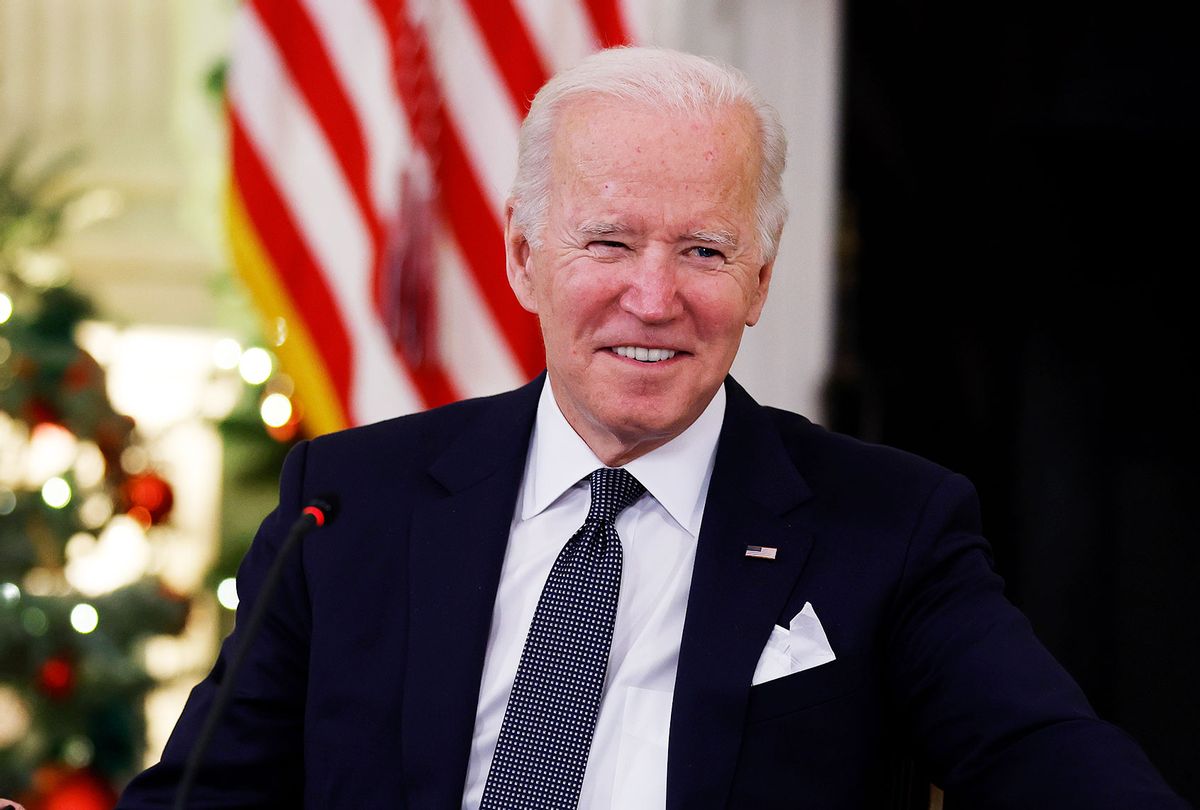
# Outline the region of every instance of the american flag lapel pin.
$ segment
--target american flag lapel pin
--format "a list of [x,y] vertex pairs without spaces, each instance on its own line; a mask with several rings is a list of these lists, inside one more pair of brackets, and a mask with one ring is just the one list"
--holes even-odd
[[745,557],[762,559],[775,560],[777,553],[777,548],[753,545],[746,545]]

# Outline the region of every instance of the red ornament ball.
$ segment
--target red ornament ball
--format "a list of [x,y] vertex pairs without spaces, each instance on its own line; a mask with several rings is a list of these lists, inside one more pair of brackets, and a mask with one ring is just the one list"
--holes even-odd
[[173,490],[165,480],[153,472],[149,472],[129,477],[122,486],[122,493],[126,506],[125,511],[146,526],[157,525],[163,522],[169,514],[173,506]]
[[88,769],[71,769],[62,765],[56,764],[41,767],[35,774],[33,795],[26,797],[25,801],[28,807],[40,810],[111,810],[118,797],[114,787]]
[[60,416],[52,404],[43,398],[34,395],[26,404],[24,417],[26,421],[32,424],[36,424],[44,422],[60,422]]
[[37,686],[45,694],[52,699],[59,700],[65,699],[73,690],[76,678],[75,667],[68,659],[57,655],[46,660],[39,669],[37,679]]
[[103,387],[103,371],[96,361],[87,353],[80,350],[74,361],[68,366],[64,372],[62,380],[64,386],[68,391],[76,393],[89,389],[93,390]]

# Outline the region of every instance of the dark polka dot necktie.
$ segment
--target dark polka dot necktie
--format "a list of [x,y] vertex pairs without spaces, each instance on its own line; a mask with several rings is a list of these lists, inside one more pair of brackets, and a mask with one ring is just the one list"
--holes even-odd
[[640,498],[646,489],[625,469],[601,468],[591,473],[591,503],[585,523],[564,546],[551,569],[538,602],[508,702],[481,803],[481,810],[566,810],[577,806],[603,689],[618,600],[622,566],[622,548],[614,523],[620,512]]

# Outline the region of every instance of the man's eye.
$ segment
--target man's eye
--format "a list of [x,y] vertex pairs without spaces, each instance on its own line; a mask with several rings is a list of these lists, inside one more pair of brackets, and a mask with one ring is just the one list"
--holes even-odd
[[724,258],[724,254],[714,248],[703,246],[696,246],[690,249],[696,257],[705,259],[712,258]]
[[626,247],[625,244],[617,241],[609,240],[595,240],[590,243],[588,247],[606,249],[621,249]]

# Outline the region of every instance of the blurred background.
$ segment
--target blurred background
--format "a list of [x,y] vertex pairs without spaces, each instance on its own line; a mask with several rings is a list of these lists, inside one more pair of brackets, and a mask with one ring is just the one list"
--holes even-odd
[[514,166],[516,129],[532,94],[547,76],[604,43],[658,43],[715,56],[743,68],[780,110],[792,138],[785,187],[792,210],[764,320],[748,333],[733,374],[762,402],[797,410],[834,429],[911,450],[969,475],[980,490],[986,529],[1011,596],[1103,714],[1134,735],[1177,790],[1200,802],[1200,612],[1193,582],[1200,572],[1195,319],[1187,281],[1195,207],[1197,58],[1181,14],[1152,6],[1115,8],[1072,2],[981,9],[952,3],[750,0],[504,0],[0,0],[0,793],[37,810],[111,808],[124,781],[157,757],[190,687],[206,673],[238,601],[232,576],[273,496],[282,456],[298,438],[516,386],[542,369],[535,323],[512,304],[503,274],[500,212]]

